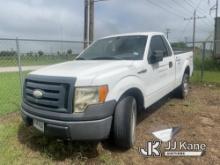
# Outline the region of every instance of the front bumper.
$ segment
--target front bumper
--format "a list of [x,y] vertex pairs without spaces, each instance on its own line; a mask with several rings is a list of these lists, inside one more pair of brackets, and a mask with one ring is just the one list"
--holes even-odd
[[[44,123],[44,134],[47,136],[52,136],[60,138],[75,140],[100,140],[108,138],[108,137],[110,133],[112,122],[114,109],[116,102],[114,101],[111,102],[97,106],[92,106],[88,107],[85,113],[90,113],[87,115],[83,114],[75,116],[74,114],[59,114],[59,118],[52,116],[55,114],[52,112],[46,112],[48,113],[39,114],[33,113],[37,110],[36,108],[33,112],[33,106],[32,108],[26,105],[22,105],[21,115],[24,121],[27,125],[32,125],[33,123],[33,119],[40,121]],[[100,112],[97,114],[98,113],[93,113],[93,118],[91,114],[89,114],[93,111]],[[68,115],[72,117],[73,118],[65,118]],[[38,110],[39,113],[42,110]],[[62,115],[65,117],[62,119]]]

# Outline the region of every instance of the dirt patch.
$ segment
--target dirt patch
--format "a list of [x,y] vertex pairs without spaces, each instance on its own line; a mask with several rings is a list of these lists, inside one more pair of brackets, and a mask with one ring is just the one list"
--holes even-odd
[[[219,88],[199,86],[193,86],[191,90],[190,95],[186,100],[181,100],[173,98],[167,98],[164,104],[153,112],[151,116],[147,116],[137,127],[137,142],[134,149],[131,150],[118,156],[129,164],[136,164],[138,161],[138,164],[208,164],[218,164],[220,161],[220,155],[218,152],[220,148],[219,144],[220,140],[220,113],[219,115],[220,107],[219,105],[220,101],[220,90]],[[207,150],[203,157],[193,158],[194,157],[166,158],[145,158],[137,153],[137,148],[141,146],[144,147],[144,143],[155,138],[150,134],[150,132],[165,128],[176,127],[176,126],[181,128],[181,130],[176,136],[173,140],[180,141],[186,141],[192,143],[205,143],[207,146]],[[136,155],[128,159],[127,154]]]
[[[98,143],[94,142],[70,142],[62,141],[45,137],[32,128],[26,128],[22,123],[20,119],[19,113],[8,115],[0,118],[1,124],[13,123],[17,123],[17,135],[12,144],[14,144],[25,153],[28,157],[21,155],[19,159],[30,164],[37,158],[36,164],[79,164],[81,163],[88,164],[147,164],[152,165],[175,164],[179,165],[192,164],[210,165],[218,164],[220,161],[220,144],[220,95],[220,87],[198,86],[192,86],[189,97],[185,100],[176,99],[171,96],[168,96],[162,99],[162,100],[139,115],[138,124],[136,131],[136,143],[134,147],[127,151],[123,151],[114,146],[110,140]],[[139,153],[139,147],[144,147],[146,141],[150,141],[155,139],[151,132],[170,127],[181,127],[180,131],[173,140],[180,141],[186,141],[192,143],[204,143],[207,145],[207,149],[205,153],[202,157],[172,157],[150,158],[143,157]],[[14,157],[15,161],[18,158]]]

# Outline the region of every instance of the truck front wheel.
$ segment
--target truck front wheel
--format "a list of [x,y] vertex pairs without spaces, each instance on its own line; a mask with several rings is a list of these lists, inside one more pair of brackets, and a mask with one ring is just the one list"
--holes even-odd
[[134,145],[135,139],[135,132],[137,113],[137,103],[134,97],[130,96],[126,96],[121,99],[120,100],[117,105],[116,108],[114,116],[114,124],[113,128],[114,132],[113,131],[114,136],[114,140],[117,146],[118,146],[124,149],[128,149],[132,147]]

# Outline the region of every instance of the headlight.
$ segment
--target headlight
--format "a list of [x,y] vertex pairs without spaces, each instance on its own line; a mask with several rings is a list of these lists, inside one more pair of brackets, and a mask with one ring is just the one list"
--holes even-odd
[[74,112],[79,113],[85,112],[84,111],[88,105],[100,103],[106,102],[105,101],[108,91],[108,87],[106,86],[101,86],[99,87],[79,87],[75,89],[75,97],[74,108]]

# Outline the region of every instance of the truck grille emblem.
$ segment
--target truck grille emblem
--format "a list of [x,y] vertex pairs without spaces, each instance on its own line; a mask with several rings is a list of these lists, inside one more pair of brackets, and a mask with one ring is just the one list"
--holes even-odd
[[34,90],[33,92],[33,96],[38,99],[42,98],[43,96],[43,92],[42,91],[37,89],[38,90]]

